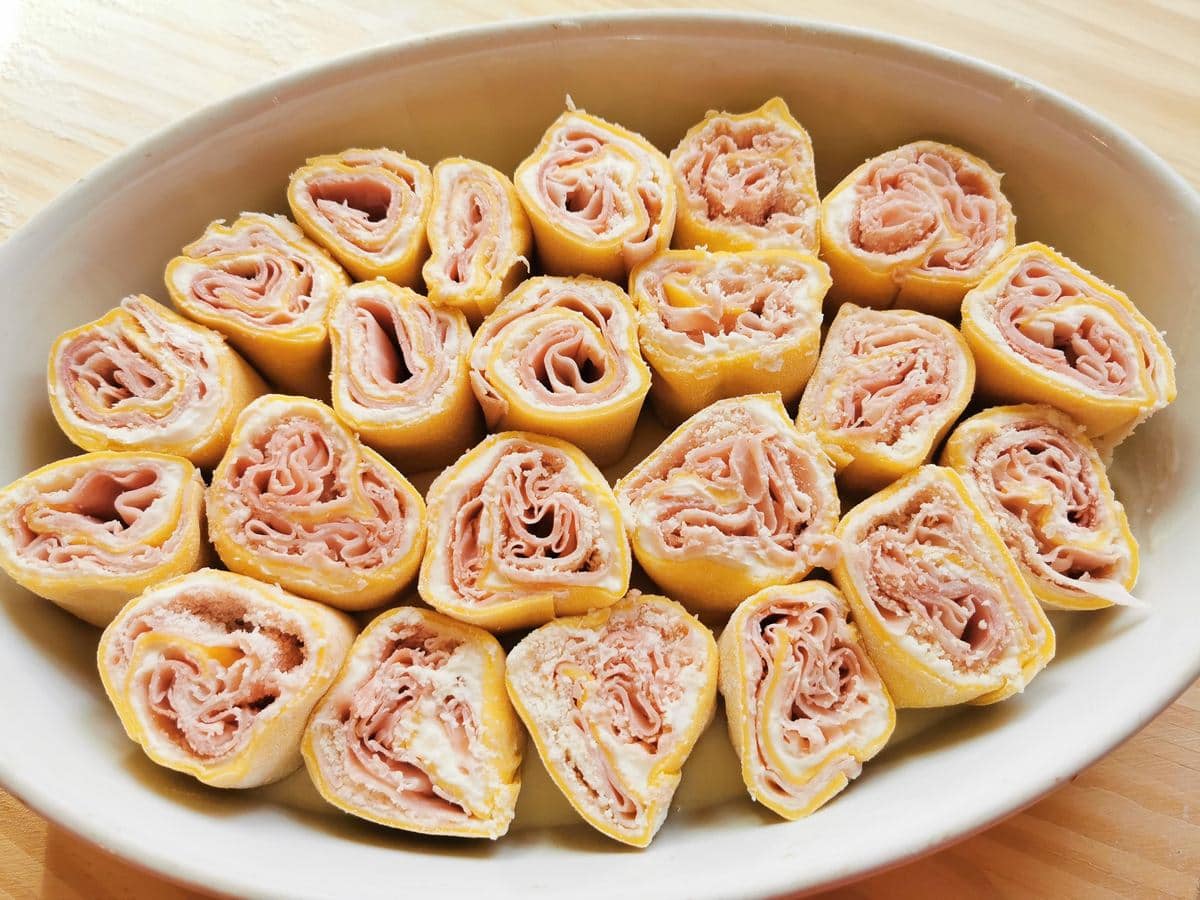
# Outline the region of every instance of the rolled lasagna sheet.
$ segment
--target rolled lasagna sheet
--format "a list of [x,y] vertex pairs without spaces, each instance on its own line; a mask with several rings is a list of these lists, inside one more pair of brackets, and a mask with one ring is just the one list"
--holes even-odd
[[1009,552],[957,474],[951,469],[931,465],[922,467],[850,510],[839,527],[843,555],[833,571],[834,580],[847,598],[870,655],[898,707],[933,707],[965,702],[992,703],[1021,691],[1054,655],[1054,632]]
[[981,391],[1000,400],[1047,404],[1063,410],[1085,426],[1097,446],[1107,453],[1147,417],[1175,400],[1176,392],[1173,357],[1163,338],[1125,295],[1044,244],[1032,243],[1015,248],[992,268],[982,283],[962,303],[962,329],[978,364]]
[[482,433],[482,420],[468,377],[468,353],[472,334],[461,311],[438,307],[415,292],[382,279],[355,284],[341,292],[330,310],[329,327],[332,343],[332,404],[338,415],[366,443],[382,453],[404,471],[419,471],[448,464],[474,443]]
[[742,775],[751,797],[786,819],[794,820],[809,815],[841,791],[884,746],[895,727],[895,709],[850,617],[848,604],[837,589],[824,581],[810,581],[767,588],[746,599],[734,612],[720,637],[720,690],[723,697],[730,736],[741,761]]
[[376,607],[398,596],[415,576],[425,544],[425,507],[419,492],[378,453],[362,445],[325,404],[307,398],[267,395],[249,406],[240,417],[228,451],[214,473],[206,500],[210,539],[230,570],[277,584],[297,594],[349,611]]
[[329,342],[326,327],[326,313],[335,293],[350,282],[345,272],[323,249],[312,242],[286,217],[246,212],[230,226],[218,220],[168,264],[164,278],[173,303],[187,317],[219,331],[276,386],[299,393],[324,394],[328,389]]
[[975,381],[975,363],[962,335],[951,325],[936,317],[908,310],[874,310],[847,303],[841,307],[828,332],[815,373],[809,381],[800,404],[797,425],[803,430],[812,430],[837,465],[844,484],[854,491],[876,490],[930,460],[932,453],[971,399]]
[[432,302],[461,311],[475,328],[528,273],[533,244],[530,224],[510,179],[498,170],[477,161],[457,157],[440,161],[433,170],[433,191],[427,233],[431,253],[422,270],[426,289]]
[[983,160],[951,145],[920,140],[866,161],[823,198],[821,217],[821,254],[832,270],[834,286],[831,296],[837,301],[850,300],[880,309],[895,306],[916,309],[948,318],[955,316],[965,293],[979,283],[991,265],[1015,245],[1015,215],[1000,188],[1001,176]]
[[542,268],[548,273],[562,275],[585,273],[623,283],[632,267],[670,245],[676,218],[676,196],[670,165],[666,157],[642,136],[577,109],[565,111],[547,130],[537,148],[516,170],[514,181],[519,198],[530,219]]
[[685,248],[704,246],[711,250],[792,249],[815,254],[819,247],[820,200],[817,189],[812,143],[806,130],[793,118],[784,100],[776,96],[754,111],[741,114],[712,111],[686,134],[670,156],[680,206],[673,240],[674,246]]
[[184,457],[204,468],[214,466],[227,446],[233,425],[244,406],[267,389],[258,374],[213,331],[189,321],[144,295],[127,296],[120,305],[99,319],[61,334],[50,351],[47,375],[50,407],[58,423],[71,442],[86,450],[150,450]]
[[799,581],[815,566],[830,567],[837,558],[836,528],[840,511],[833,466],[814,437],[796,430],[777,394],[732,398],[717,402],[682,424],[650,455],[617,483],[616,494],[637,560],[659,586],[697,612],[726,613],[751,594],[767,586]]
[[311,239],[329,251],[359,282],[381,277],[405,286],[418,287],[421,282],[421,267],[430,253],[426,229],[433,198],[432,174],[426,165],[394,150],[384,149],[349,149],[341,153],[311,158],[291,176],[287,193],[289,205],[297,223]]
[[506,432],[490,436],[446,470],[433,483],[428,492],[430,534],[419,582],[420,597],[438,610],[457,619],[495,631],[540,625],[557,615],[572,615],[612,605],[627,592],[631,567],[629,548],[613,492],[599,470],[579,449],[563,440],[520,432]]
[[1139,605],[1130,593],[1138,575],[1138,550],[1122,505],[1115,499],[1102,460],[1081,426],[1059,411],[1041,404],[991,408],[962,422],[951,435],[942,453],[942,463],[956,469],[1006,544],[1036,596],[1045,605],[1065,609],[1095,609],[1117,604]]
[[571,278],[537,277],[522,283],[477,329],[470,351],[471,383],[490,430],[525,430],[558,437],[576,444],[600,466],[617,461],[626,451],[650,384],[650,372],[639,351],[635,309],[623,290],[610,282],[587,276]]
[[333,681],[354,638],[355,627],[348,617],[317,603],[294,596],[277,587],[228,572],[205,569],[154,586],[126,606],[102,634],[98,651],[99,672],[105,689],[127,733],[156,764],[191,775],[207,785],[225,788],[252,788],[283,778],[301,765],[300,743],[308,714]]
[[508,654],[507,689],[551,778],[587,823],[609,837],[638,848],[647,846],[665,819],[685,761],[714,713],[718,671],[717,647],[710,631],[672,600],[634,591],[617,605],[582,616],[557,619],[530,633]]
[[345,812],[394,828],[434,835],[498,838],[508,831],[519,792],[524,733],[505,691],[505,653],[497,640],[485,631],[422,608],[402,607],[381,614],[359,635],[336,682],[315,709],[306,730],[302,748],[309,775],[325,799]]
[[824,297],[830,286],[829,268],[812,255],[786,250],[711,253],[703,250],[679,250],[661,253],[635,269],[630,278],[630,293],[638,308],[639,334],[643,351],[656,375],[650,396],[660,416],[674,424],[722,398],[778,390],[789,405],[799,396],[817,363]]
[[208,554],[203,534],[204,484],[197,469],[185,459],[151,452],[96,452],[48,464],[0,490],[0,565],[20,585],[96,626],[107,625],[124,604],[150,586],[200,567]]

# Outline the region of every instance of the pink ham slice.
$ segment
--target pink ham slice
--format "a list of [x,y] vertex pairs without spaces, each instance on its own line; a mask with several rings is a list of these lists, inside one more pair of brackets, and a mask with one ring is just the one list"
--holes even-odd
[[959,272],[972,270],[1007,233],[1009,212],[1007,201],[998,195],[987,174],[951,148],[937,149],[927,144],[907,145],[879,158],[862,177],[856,187],[858,196],[850,224],[850,241],[866,252],[888,255],[902,255],[927,245],[921,268],[922,272]]
[[[1141,330],[1133,320],[1116,321],[1092,308],[1072,309],[1070,303],[1094,295],[1085,283],[1044,258],[1034,256],[1024,260],[1001,289],[995,304],[994,320],[1003,338],[1014,351],[1035,364],[1075,380],[1088,388],[1108,394],[1120,395],[1136,388],[1140,366],[1153,367],[1157,354],[1137,344],[1133,337]],[[1121,308],[1115,304],[1110,307],[1115,317],[1121,315]]]
[[282,419],[240,449],[228,472],[229,503],[240,508],[241,532],[248,547],[301,563],[321,557],[355,570],[370,570],[387,565],[410,550],[413,513],[406,498],[389,475],[370,460],[363,460],[362,484],[371,508],[358,516],[339,518],[328,515],[328,508],[346,503],[346,487],[340,480],[346,465],[340,450],[332,444],[316,420],[300,416]]
[[[399,235],[408,235],[402,224],[411,218],[420,219],[419,211],[425,202],[417,193],[421,188],[417,183],[405,157],[388,151],[354,150],[339,155],[336,162],[349,167],[364,167],[363,171],[347,173],[320,172],[309,176],[303,185],[310,204],[333,232],[365,253],[386,253]],[[398,182],[376,176],[365,169],[374,165],[398,175]]]

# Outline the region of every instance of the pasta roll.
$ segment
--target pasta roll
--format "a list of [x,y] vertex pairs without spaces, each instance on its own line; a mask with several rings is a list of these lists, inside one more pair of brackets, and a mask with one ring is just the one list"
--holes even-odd
[[951,145],[920,140],[866,161],[846,177],[823,199],[820,225],[822,258],[829,264],[833,279],[832,298],[837,301],[851,300],[875,308],[905,307],[949,318],[955,316],[966,292],[979,283],[991,265],[1015,245],[1015,215],[1000,187],[1001,176],[983,160]]
[[344,811],[389,827],[433,835],[498,838],[508,831],[519,792],[524,733],[505,691],[505,654],[498,641],[488,632],[421,608],[402,606],[379,615],[358,637],[336,682],[318,705],[309,722],[302,747],[309,774],[325,800]]
[[632,563],[615,498],[604,476],[582,452],[565,441],[522,432],[507,432],[490,436],[437,477],[428,492],[430,536],[418,586],[423,601],[457,619],[495,631],[540,625],[557,615],[572,615],[615,604],[627,591]]
[[1101,451],[1107,453],[1145,419],[1176,399],[1174,360],[1163,338],[1125,295],[1042,243],[1023,244],[1001,259],[962,303],[962,330],[977,360],[981,392],[1005,401],[1046,403],[1066,412],[1084,426]]
[[634,266],[669,246],[676,218],[676,196],[668,159],[641,135],[574,108],[563,113],[547,130],[536,150],[517,168],[514,180],[519,199],[529,216],[542,268],[550,274],[569,275],[584,273],[623,283]]
[[636,558],[657,585],[698,612],[726,614],[747,597],[766,586],[801,580],[814,566],[831,567],[837,555],[836,529],[840,510],[832,465],[813,436],[799,432],[792,424],[777,394],[732,398],[717,402],[682,424],[659,447],[617,483],[616,494]]
[[838,590],[824,581],[810,581],[767,588],[746,599],[733,613],[719,640],[721,688],[730,736],[741,762],[742,776],[752,798],[790,821],[809,815],[839,793],[885,745],[895,727],[895,709],[851,619],[848,605]]
[[975,363],[962,335],[949,323],[929,315],[907,310],[874,310],[847,303],[841,307],[828,332],[817,367],[802,396],[797,423],[802,430],[812,430],[837,465],[844,484],[854,491],[875,491],[930,460],[932,453],[971,399],[975,381]]
[[200,567],[207,556],[207,544],[202,533],[204,484],[197,469],[185,459],[151,452],[97,452],[61,460],[39,468],[0,491],[0,565],[18,584],[96,626],[107,625],[124,604],[150,586]]
[[425,164],[396,151],[382,149],[349,149],[338,154],[313,157],[291,175],[287,193],[289,206],[297,223],[312,240],[326,248],[358,282],[380,277],[408,287],[420,287],[421,269],[430,252],[426,228],[432,203],[433,185],[431,172]]
[[525,430],[558,437],[576,444],[600,466],[619,460],[629,443],[650,384],[650,372],[639,352],[635,310],[624,291],[609,282],[586,276],[572,278],[540,277],[526,281],[510,294],[476,331],[470,353],[471,383],[491,430]]
[[797,400],[818,359],[823,299],[831,283],[827,267],[813,256],[786,250],[711,253],[701,250],[677,250],[659,254],[637,268],[630,278],[630,293],[638,307],[640,344],[656,376],[650,396],[661,418],[676,423],[722,398],[779,390],[786,405]]
[[464,315],[453,309],[436,307],[421,295],[382,279],[351,285],[339,294],[330,312],[329,325],[333,351],[332,372],[332,404],[339,417],[367,443],[406,471],[419,471],[447,464],[467,449],[482,433],[482,421],[468,378],[468,352],[472,335]]
[[307,398],[267,395],[249,406],[239,419],[228,451],[214,473],[206,500],[210,538],[225,565],[231,570],[277,584],[294,593],[349,611],[376,607],[398,596],[415,576],[426,541],[425,507],[419,492],[381,456],[361,444],[325,404]]
[[55,418],[69,439],[84,450],[149,450],[181,456],[206,469],[216,463],[224,452],[237,417],[247,404],[267,389],[259,376],[217,333],[188,321],[142,294],[125,298],[120,305],[99,319],[64,333],[52,345],[47,372],[50,405]]
[[1014,557],[1031,589],[1043,605],[1066,609],[1097,609],[1115,604],[1138,605],[1130,593],[1138,575],[1138,549],[1123,508],[1114,496],[1102,460],[1081,426],[1062,413],[1048,406],[1023,405],[991,408],[962,422],[952,433],[942,453],[942,463],[956,469]]
[[997,702],[1021,691],[1054,655],[1055,633],[1004,544],[953,469],[928,464],[851,509],[838,526],[843,555],[833,570],[834,580],[847,599],[869,652],[897,707],[934,707],[964,702],[987,703]]
[[710,250],[792,249],[815,255],[819,248],[820,201],[817,189],[812,143],[806,130],[792,117],[785,101],[776,96],[755,110],[742,114],[712,111],[686,134],[670,156],[680,206],[673,241],[676,248],[706,247]]
[[225,788],[251,788],[282,779],[301,765],[301,737],[310,711],[331,684],[354,638],[355,628],[349,617],[316,603],[293,596],[279,588],[228,572],[204,569],[155,585],[126,606],[102,634],[97,655],[102,684],[129,737],[158,765],[191,775],[207,785]]
[[584,820],[606,836],[638,848],[647,846],[664,821],[687,757],[714,714],[718,667],[717,647],[710,631],[672,600],[635,591],[615,606],[576,617],[556,619],[527,635],[508,655],[507,689],[553,781]]
[[458,157],[440,161],[432,172],[433,190],[427,233],[431,253],[422,270],[430,301],[461,311],[475,328],[528,273],[533,244],[531,226],[510,179],[498,170],[479,162]]
[[282,216],[246,212],[230,226],[219,219],[166,266],[165,282],[173,303],[187,317],[219,331],[275,385],[298,393],[324,394],[328,388],[329,341],[326,326],[326,313],[335,293],[350,282],[346,274],[323,249],[307,239],[296,225]]

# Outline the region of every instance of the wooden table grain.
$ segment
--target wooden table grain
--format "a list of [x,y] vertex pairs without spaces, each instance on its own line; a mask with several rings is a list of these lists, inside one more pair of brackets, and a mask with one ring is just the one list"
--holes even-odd
[[[570,13],[638,6],[637,2],[553,0],[337,4],[326,0],[209,0],[199,3],[111,0],[84,4],[67,0],[0,0],[0,241],[75,180],[131,143],[191,111],[279,73],[366,46],[435,30],[530,15]],[[1200,896],[1200,683],[1125,745],[1028,810],[956,846],[832,892],[839,897],[1018,896]],[[1196,0],[1049,2],[1045,0],[860,0],[853,5],[827,0],[734,3],[741,8],[874,28],[936,43],[1016,70],[1080,100],[1132,131],[1194,184],[1200,184],[1200,8]],[[103,898],[200,897],[119,861],[43,820],[0,791],[0,895],[16,897]],[[702,3],[658,5],[719,6]]]

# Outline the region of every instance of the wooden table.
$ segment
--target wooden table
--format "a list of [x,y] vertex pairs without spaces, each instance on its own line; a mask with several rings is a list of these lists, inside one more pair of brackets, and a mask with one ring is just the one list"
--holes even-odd
[[[191,111],[268,77],[354,49],[423,32],[504,18],[640,5],[619,0],[596,4],[559,0],[443,2],[427,0],[357,11],[325,0],[291,4],[259,0],[212,0],[191,4],[125,0],[84,6],[65,0],[27,0],[19,6],[0,0],[0,241],[76,179],[129,144]],[[1148,895],[1200,897],[1200,683],[1127,744],[1034,807],[955,847],[840,890],[838,896],[891,897],[976,894],[1061,896]],[[1193,0],[1047,2],[1043,0],[905,0],[861,0],[853,5],[817,0],[737,3],[740,7],[874,28],[929,41],[1015,69],[1080,100],[1138,135],[1194,184],[1200,184],[1200,5]],[[0,895],[77,898],[193,896],[90,847],[0,792]]]

